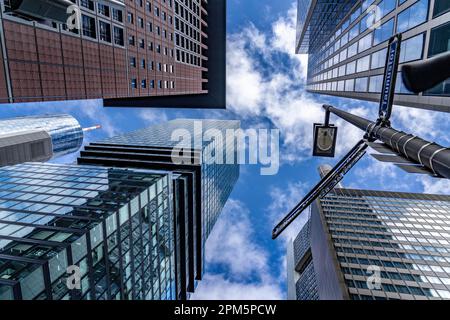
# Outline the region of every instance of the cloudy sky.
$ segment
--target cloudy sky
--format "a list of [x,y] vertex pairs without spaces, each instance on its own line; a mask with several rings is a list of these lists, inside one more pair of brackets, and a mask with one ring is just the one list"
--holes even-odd
[[[206,259],[207,271],[193,298],[199,299],[286,299],[286,271],[285,254],[287,241],[299,231],[305,217],[301,217],[276,241],[271,241],[271,230],[281,217],[288,212],[319,179],[316,168],[323,163],[335,164],[336,159],[323,160],[311,157],[312,123],[323,121],[324,114],[320,105],[327,103],[374,120],[377,114],[377,104],[308,94],[304,90],[307,56],[294,54],[296,9],[293,0],[229,0],[228,10],[227,77],[227,111],[170,110],[103,108],[99,100],[1,106],[0,118],[31,114],[54,113],[68,113],[74,116],[85,126],[101,124],[104,129],[87,134],[85,143],[174,118],[221,118],[242,120],[242,128],[279,128],[281,133],[281,165],[279,173],[274,176],[260,176],[260,166],[242,166],[240,179],[236,186],[207,243]],[[379,163],[368,155],[348,174],[343,183],[348,187],[369,189],[450,194],[450,185],[448,181],[406,174],[390,165]],[[448,133],[450,128],[447,114],[395,106],[392,120],[393,126],[445,145],[450,145]],[[342,156],[363,135],[361,131],[333,117],[331,121],[338,125],[340,134],[337,147],[338,156]],[[57,160],[61,162],[73,162],[76,154]]]

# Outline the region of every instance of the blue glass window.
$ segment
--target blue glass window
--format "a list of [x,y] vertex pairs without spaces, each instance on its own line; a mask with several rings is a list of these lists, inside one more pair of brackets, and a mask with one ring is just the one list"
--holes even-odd
[[397,32],[404,32],[423,23],[427,21],[428,9],[429,4],[428,0],[419,0],[414,4],[400,13],[397,17],[398,21],[397,22]]
[[361,14],[361,7],[358,7],[351,15],[350,19],[350,23],[354,22]]
[[404,40],[401,45],[400,62],[401,63],[407,62],[420,59],[422,58],[424,35],[425,34],[421,34],[414,37]]
[[376,45],[387,40],[392,36],[394,27],[394,20],[393,18],[386,22],[377,29],[375,29],[374,34],[374,38],[373,45]]
[[381,10],[381,17],[383,17],[387,15],[389,13],[396,8],[396,0],[385,0],[381,2],[378,5]]
[[[430,57],[450,50],[450,23],[446,23],[431,30],[430,37],[430,42],[428,50],[428,56]],[[434,88],[428,91],[427,90],[427,94],[439,95],[450,96],[450,78],[438,85]]]
[[450,1],[448,0],[435,0],[434,4],[433,17],[433,18],[438,16],[446,12],[450,11]]
[[358,37],[359,32],[359,28],[358,24],[356,25],[352,28],[350,29],[349,40],[354,39],[357,35]]

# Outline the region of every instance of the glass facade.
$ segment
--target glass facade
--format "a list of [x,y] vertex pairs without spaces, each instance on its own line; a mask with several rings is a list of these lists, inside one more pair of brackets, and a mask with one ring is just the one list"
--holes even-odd
[[48,133],[51,137],[53,148],[53,158],[76,152],[81,147],[83,140],[83,131],[80,125],[76,119],[69,115],[41,115],[39,116],[31,116],[6,119],[0,119],[0,134],[9,134],[17,132],[17,133],[32,130],[42,130]]
[[[448,1],[444,0],[371,0],[324,2],[319,1],[315,4],[304,0],[299,0],[303,7],[307,5],[311,14],[309,20],[306,16],[298,25],[297,53],[309,53],[308,63],[307,90],[319,93],[324,92],[328,94],[373,101],[378,101],[381,89],[377,84],[366,87],[340,85],[340,82],[349,78],[374,77],[384,73],[383,69],[386,59],[373,54],[385,52],[389,38],[397,32],[403,33],[403,43],[400,63],[405,63],[426,58],[449,50],[449,31],[448,23],[450,16]],[[409,106],[413,100],[413,106],[423,108],[449,112],[450,98],[448,80],[429,91],[411,97],[411,93],[404,89],[400,83],[397,87],[396,104]],[[348,66],[361,61],[361,66],[354,69]],[[345,64],[348,68],[346,73],[338,72]],[[366,68],[367,63],[374,66],[371,70]],[[350,4],[348,10],[344,4]]]
[[[100,142],[104,144],[172,148],[176,146],[183,146],[187,148],[202,149],[202,155],[209,155],[215,150],[223,149],[223,154],[226,154],[228,149],[236,152],[235,146],[231,144],[223,146],[219,145],[219,141],[203,141],[203,133],[209,130],[217,130],[221,132],[224,138],[228,129],[235,130],[240,128],[240,122],[232,120],[206,120],[184,119],[178,119],[129,133],[106,139]],[[203,238],[205,242],[212,229],[239,176],[239,164],[208,164],[204,162],[201,166],[202,176],[201,186],[203,219],[205,233]],[[188,131],[191,135],[192,140],[180,145],[177,139],[172,140],[172,133],[180,129]],[[196,124],[201,126],[201,130],[194,129]],[[200,142],[196,146],[195,142]]]
[[[175,295],[173,230],[173,215],[171,210],[169,175],[150,172],[85,166],[42,164],[22,164],[0,169],[0,299],[52,300],[67,299],[173,299]],[[70,269],[74,266],[79,267],[80,287],[72,290]]]
[[[225,136],[227,130],[235,130],[240,128],[240,121],[224,120],[208,120],[178,119],[133,132],[103,140],[86,146],[78,159],[78,164],[113,166],[142,169],[161,170],[171,172],[177,177],[173,179],[175,217],[176,221],[174,231],[176,258],[176,277],[177,299],[186,299],[202,278],[204,269],[205,242],[216,222],[239,176],[239,164],[231,164],[211,163],[207,161],[191,161],[215,154],[232,154],[236,158],[236,146],[234,141],[228,141]],[[191,152],[192,157],[182,158],[185,162],[177,163],[172,156],[172,150],[177,146]],[[223,139],[211,139],[203,142],[203,135],[210,128],[223,135]],[[179,141],[179,134],[189,134],[191,139]]]
[[293,243],[294,253],[295,270],[288,270],[288,272],[295,273],[297,277],[292,277],[288,276],[288,279],[296,279],[295,286],[296,300],[318,300],[319,298],[317,287],[317,282],[311,253],[310,240],[311,234],[310,221],[308,220],[296,238]]
[[[331,245],[337,258],[340,273],[345,280],[345,287],[350,299],[450,299],[450,251],[449,247],[450,225],[449,221],[450,209],[450,196],[444,196],[341,189],[336,189],[320,201],[320,210],[311,214],[320,214],[331,237]],[[368,287],[368,281],[370,276],[369,267],[380,268],[380,288]]]

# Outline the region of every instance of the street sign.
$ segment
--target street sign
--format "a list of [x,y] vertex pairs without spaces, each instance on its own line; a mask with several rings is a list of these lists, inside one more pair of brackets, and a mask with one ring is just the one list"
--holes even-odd
[[314,137],[313,156],[326,157],[335,157],[335,149],[337,137],[337,127],[331,124],[314,124]]
[[326,176],[322,178],[320,182],[288,213],[272,231],[272,239],[276,239],[293,221],[317,199],[325,197],[344,177],[347,172],[363,157],[366,152],[368,145],[366,140],[360,140],[338,163]]
[[389,120],[391,115],[393,102],[395,91],[398,68],[400,54],[401,44],[401,34],[398,34],[391,37],[389,41],[388,50],[386,60],[384,77],[381,95],[379,113],[379,118],[382,120]]

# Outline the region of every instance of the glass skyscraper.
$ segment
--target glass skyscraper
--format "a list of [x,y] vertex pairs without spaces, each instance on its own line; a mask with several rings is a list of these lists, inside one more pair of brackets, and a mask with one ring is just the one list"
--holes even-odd
[[312,259],[310,239],[311,226],[309,219],[293,242],[288,243],[287,265],[288,271],[288,300],[318,300],[317,282],[313,263]]
[[[139,168],[170,171],[177,175],[173,188],[176,194],[174,206],[176,213],[175,229],[176,249],[176,273],[179,278],[177,282],[177,297],[181,299],[189,298],[189,293],[194,292],[198,281],[202,279],[204,267],[205,242],[218,218],[239,176],[239,164],[222,164],[199,161],[205,155],[209,155],[215,152],[237,156],[234,142],[222,145],[219,140],[203,141],[203,133],[210,129],[214,129],[225,136],[227,130],[235,130],[240,128],[240,122],[231,120],[210,120],[178,119],[133,132],[121,135],[88,145],[81,153],[77,163],[81,164],[111,166],[130,168]],[[183,130],[191,135],[191,141],[184,141],[183,147],[192,151],[192,159],[182,164],[174,163],[172,156],[172,149],[178,145],[178,140],[172,140],[172,134],[177,130]]]
[[69,115],[61,114],[63,115],[48,115],[30,116],[4,119],[0,119],[0,136],[4,135],[19,134],[25,132],[34,132],[41,131],[50,135],[53,153],[52,156],[54,158],[75,152],[81,147],[83,140],[83,130],[79,123],[76,119]]
[[[294,268],[289,268],[290,279],[301,279],[297,287],[305,288],[305,284],[316,282],[316,292],[302,290],[296,297],[308,299],[316,295],[320,299],[445,299],[450,299],[450,208],[450,196],[336,188],[321,200],[317,200],[312,206],[310,219],[305,228],[310,228],[309,237],[300,236],[294,241],[302,241],[301,247],[310,250],[301,250]],[[314,269],[315,279],[306,281],[301,280],[309,277],[311,265]]]
[[[25,299],[55,299],[175,299],[175,292],[173,222],[171,173],[157,173],[144,170],[119,169],[85,166],[29,163],[0,169],[0,300]],[[75,265],[79,268],[78,272],[80,287],[69,287],[75,283],[67,269]]]
[[[202,277],[204,266],[205,242],[239,175],[239,165],[208,164],[198,162],[174,164],[171,154],[175,143],[171,141],[171,130],[177,128],[194,129],[194,120],[175,120],[164,124],[91,144],[81,152],[77,165],[64,165],[28,163],[0,168],[0,299],[155,299],[188,299]],[[220,131],[239,128],[239,121],[199,120],[205,129],[214,128]],[[223,146],[215,141],[200,143],[199,150],[192,146],[193,158],[198,159],[206,152],[213,152],[212,147],[228,149],[229,145]],[[72,266],[78,267],[81,285],[80,289],[70,287],[73,282]]]
[[[378,0],[324,1],[298,0],[297,44],[296,49],[297,53],[309,53],[308,66],[307,89],[311,92],[371,101],[379,101],[385,66],[388,38],[397,33],[402,33],[403,39],[401,47],[400,64],[426,59],[450,50],[450,6],[448,0]],[[441,111],[450,112],[450,84],[448,80],[421,94],[415,95],[406,90],[400,76],[397,82],[395,104]]]

